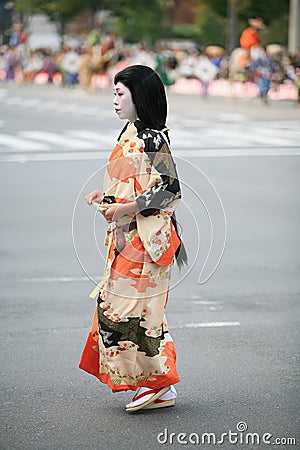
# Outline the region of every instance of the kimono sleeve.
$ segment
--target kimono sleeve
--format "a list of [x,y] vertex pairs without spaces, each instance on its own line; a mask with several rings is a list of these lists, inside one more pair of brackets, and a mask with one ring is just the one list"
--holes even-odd
[[143,168],[143,190],[136,198],[139,210],[137,216],[137,226],[139,234],[145,249],[155,263],[164,266],[170,265],[173,261],[176,251],[180,244],[179,239],[171,219],[173,213],[176,208],[181,197],[180,187],[174,161],[171,154],[169,147],[160,134],[156,134],[151,133],[151,137],[145,140]]
[[145,170],[148,172],[147,185],[144,191],[136,199],[140,213],[146,218],[154,213],[165,209],[173,203],[177,199],[181,198],[180,186],[175,164],[168,144],[159,132],[148,132],[148,137],[145,141],[145,147],[144,149],[148,159],[148,165]]

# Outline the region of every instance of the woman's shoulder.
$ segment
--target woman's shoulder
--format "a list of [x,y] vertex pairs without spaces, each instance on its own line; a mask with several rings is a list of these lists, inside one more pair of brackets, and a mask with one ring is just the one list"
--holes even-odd
[[136,120],[135,125],[137,129],[137,135],[144,143],[145,149],[147,152],[147,149],[151,149],[151,151],[159,151],[162,147],[164,145],[169,146],[169,143],[167,137],[164,133],[163,131],[150,128],[146,127],[142,122]]

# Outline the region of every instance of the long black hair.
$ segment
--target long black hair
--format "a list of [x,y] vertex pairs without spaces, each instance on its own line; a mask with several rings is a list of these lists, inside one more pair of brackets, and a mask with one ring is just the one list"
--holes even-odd
[[117,73],[114,78],[114,82],[115,86],[119,81],[130,90],[133,102],[136,109],[138,118],[148,127],[153,129],[160,130],[164,129],[166,126],[167,108],[168,110],[165,88],[158,74],[148,66],[140,65],[132,65]]

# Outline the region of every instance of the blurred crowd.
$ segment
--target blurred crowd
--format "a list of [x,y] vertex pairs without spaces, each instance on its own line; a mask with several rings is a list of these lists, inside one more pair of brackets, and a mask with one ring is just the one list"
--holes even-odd
[[276,88],[283,83],[295,84],[299,93],[300,89],[300,51],[294,55],[290,55],[284,47],[274,44],[265,47],[260,43],[258,31],[264,26],[262,19],[249,19],[249,35],[244,39],[242,34],[240,41],[241,46],[236,48],[229,54],[220,46],[209,46],[205,48],[192,43],[184,47],[176,45],[172,47],[169,43],[161,44],[154,49],[144,44],[130,45],[125,45],[116,35],[110,34],[104,36],[94,29],[87,37],[84,43],[78,46],[63,44],[59,50],[55,52],[49,49],[30,49],[27,44],[26,36],[21,33],[12,37],[9,45],[2,45],[0,49],[0,80],[13,81],[32,83],[42,76],[43,82],[53,83],[71,87],[79,86],[85,89],[94,89],[93,79],[95,75],[105,75],[108,84],[112,84],[114,73],[131,64],[144,64],[150,66],[158,72],[167,87],[173,84],[180,78],[195,78],[201,81],[202,95],[207,95],[209,83],[213,80],[220,79],[241,82],[252,81],[256,83],[259,89],[259,95],[265,102],[270,87]]

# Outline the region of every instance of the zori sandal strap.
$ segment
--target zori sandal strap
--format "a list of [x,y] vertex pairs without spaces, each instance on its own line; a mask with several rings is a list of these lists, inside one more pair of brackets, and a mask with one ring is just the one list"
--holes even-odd
[[139,410],[148,405],[148,404],[153,402],[165,393],[169,391],[170,387],[171,386],[169,386],[159,389],[143,388],[135,395],[131,403],[127,404],[126,407],[126,411],[131,412]]

